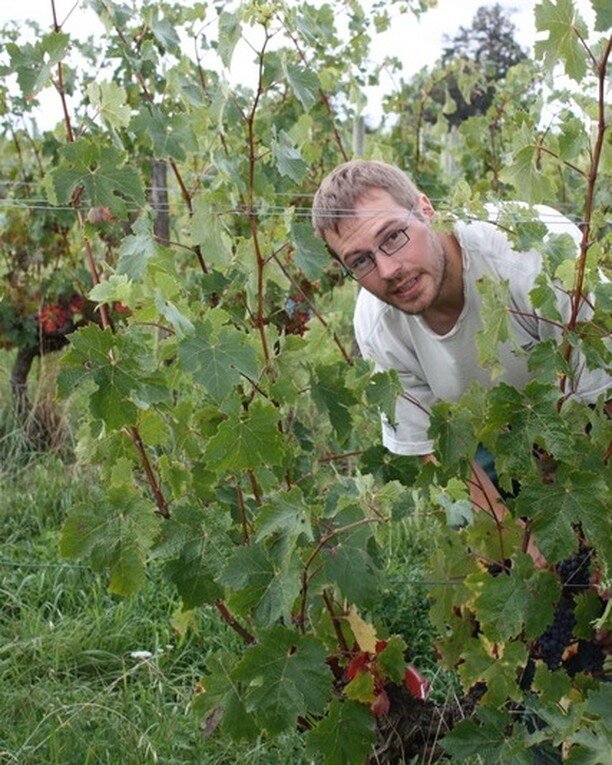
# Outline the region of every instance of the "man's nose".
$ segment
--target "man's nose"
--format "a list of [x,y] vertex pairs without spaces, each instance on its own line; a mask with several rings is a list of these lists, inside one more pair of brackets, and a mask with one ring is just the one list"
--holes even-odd
[[394,277],[400,268],[400,264],[395,255],[387,255],[379,251],[376,254],[376,263],[379,275],[382,279],[389,279]]

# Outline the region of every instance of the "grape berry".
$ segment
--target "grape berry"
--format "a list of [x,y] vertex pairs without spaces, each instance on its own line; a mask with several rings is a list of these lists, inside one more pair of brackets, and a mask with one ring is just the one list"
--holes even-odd
[[566,597],[562,597],[557,605],[553,622],[544,632],[538,641],[539,656],[551,670],[558,669],[561,665],[564,652],[572,641],[572,634],[575,623],[574,608],[574,601]]

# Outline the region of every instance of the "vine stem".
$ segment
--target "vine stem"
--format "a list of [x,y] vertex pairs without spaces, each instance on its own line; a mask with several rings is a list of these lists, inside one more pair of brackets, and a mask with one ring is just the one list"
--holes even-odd
[[[335,139],[343,159],[346,163],[350,158],[344,147],[341,135],[338,130],[329,98],[323,88],[319,88],[319,94],[330,118]],[[301,48],[299,42],[295,37],[292,31],[287,27],[283,19],[282,24],[285,32],[291,40],[302,62],[307,69],[310,67],[305,55]]]
[[238,505],[241,521],[243,533],[243,540],[245,545],[250,545],[250,539],[246,511],[242,489],[239,482],[237,482],[236,487]]
[[391,519],[387,517],[379,517],[375,518],[364,518],[347,525],[331,530],[321,538],[305,563],[302,574],[301,605],[299,615],[299,622],[302,626],[305,622],[308,587],[308,570],[317,556],[329,541],[342,534],[365,525],[384,522],[388,522]]
[[214,604],[224,621],[238,634],[249,644],[254,644],[256,641],[254,636],[243,627],[229,610],[223,601],[216,599]]
[[[572,308],[570,317],[566,327],[568,332],[574,331],[584,299],[582,294],[586,269],[586,262],[588,250],[590,246],[590,232],[598,170],[602,152],[605,132],[607,128],[605,110],[606,106],[605,91],[606,70],[612,47],[612,37],[610,37],[599,61],[593,59],[598,80],[598,112],[597,133],[592,151],[587,183],[580,250],[576,271],[572,299]],[[560,393],[565,393],[567,375],[562,375],[559,382]],[[564,356],[566,361],[570,360],[572,348],[567,341]],[[556,407],[560,411],[563,401],[563,397],[560,397]]]
[[[153,469],[139,432],[136,427],[129,427],[127,431],[135,447],[157,506],[157,513],[166,519],[170,517],[168,503],[161,489],[161,485]],[[73,195],[71,202],[76,214],[79,228],[85,246],[88,268],[94,285],[100,284],[100,278],[90,240],[85,232],[83,213],[79,206],[79,201],[82,194],[82,186]],[[58,79],[56,87],[61,102],[68,143],[73,143],[75,139],[67,103],[63,77],[63,67],[60,60],[57,65]],[[115,328],[109,315],[107,306],[103,303],[99,309],[103,328],[115,333]],[[55,33],[60,31],[55,4],[55,0],[51,0],[54,29]]]
[[[169,156],[168,161],[177,181],[184,201],[187,207],[189,218],[192,219],[194,215],[193,204],[193,195],[189,190],[174,159]],[[134,74],[144,96],[147,101],[153,106],[154,100],[141,73],[135,70]],[[208,267],[203,257],[200,246],[196,245],[192,249],[196,256],[200,268],[204,274],[210,273]],[[118,26],[114,24],[114,28],[124,47],[129,50],[129,44],[123,32]]]
[[346,654],[350,654],[350,650],[342,631],[341,626],[338,621],[336,614],[334,612],[333,601],[330,593],[328,589],[324,589],[322,593],[322,597],[330,617],[331,622],[335,632],[341,651]]

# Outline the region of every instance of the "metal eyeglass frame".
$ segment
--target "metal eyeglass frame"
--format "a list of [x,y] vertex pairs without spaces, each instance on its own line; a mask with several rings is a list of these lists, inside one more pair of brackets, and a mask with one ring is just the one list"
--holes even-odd
[[[391,256],[397,252],[403,247],[410,242],[410,237],[407,232],[408,226],[391,232],[387,238],[377,247],[371,252],[362,254],[370,262],[365,271],[358,275],[346,264],[342,263],[343,269],[349,277],[357,281],[361,280],[372,272],[376,267],[376,261],[375,257],[377,252],[381,252],[384,256]],[[388,241],[389,237],[401,233],[404,237],[399,244],[391,246],[385,246]]]

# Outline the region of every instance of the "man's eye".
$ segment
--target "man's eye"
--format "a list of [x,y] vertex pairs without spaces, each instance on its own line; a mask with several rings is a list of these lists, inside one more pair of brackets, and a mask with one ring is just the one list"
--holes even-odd
[[369,259],[367,255],[360,255],[355,257],[348,262],[347,263],[347,267],[352,270],[358,269],[364,265]]
[[392,232],[386,237],[386,238],[384,242],[385,246],[387,244],[394,244],[400,238],[401,230],[397,230]]

